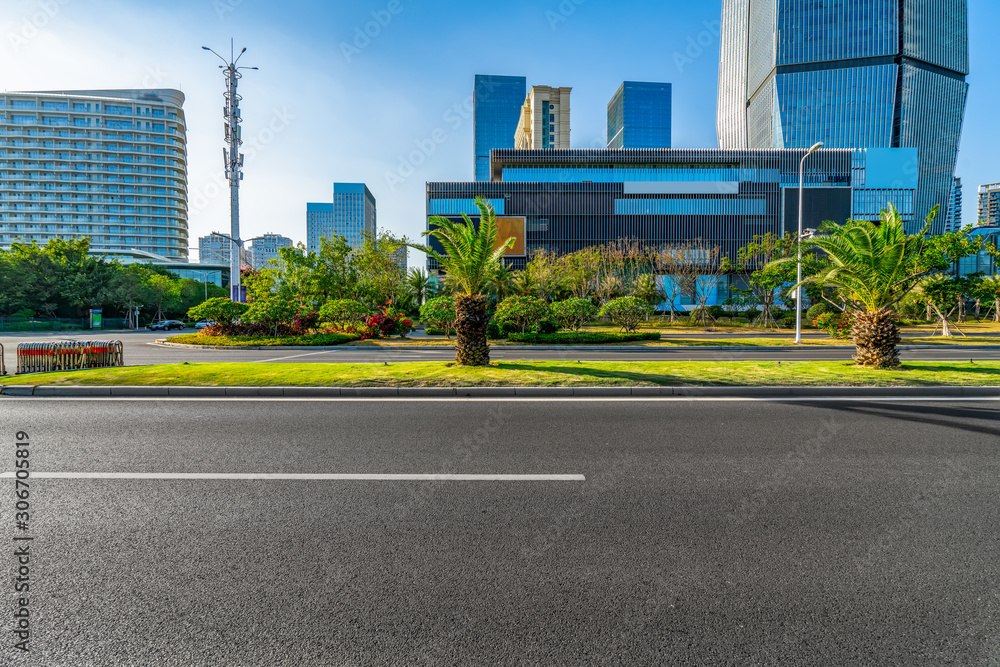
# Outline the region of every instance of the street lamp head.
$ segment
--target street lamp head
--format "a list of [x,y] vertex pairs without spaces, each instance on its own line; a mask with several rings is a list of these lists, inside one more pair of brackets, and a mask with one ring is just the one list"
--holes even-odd
[[203,45],[203,50],[210,51],[211,51],[210,47],[204,46]]
[[810,155],[824,146],[824,142],[818,142],[810,148],[807,154],[808,155]]

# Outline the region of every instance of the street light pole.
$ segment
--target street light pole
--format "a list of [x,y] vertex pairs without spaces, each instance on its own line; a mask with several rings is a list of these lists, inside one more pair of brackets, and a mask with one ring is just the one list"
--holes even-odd
[[239,244],[239,186],[243,176],[242,170],[244,155],[238,151],[242,143],[240,125],[242,121],[239,106],[240,97],[237,93],[238,81],[241,77],[240,70],[251,69],[257,71],[258,67],[237,67],[238,61],[246,51],[244,47],[237,57],[231,42],[231,57],[228,61],[209,47],[203,46],[204,50],[211,52],[221,59],[227,84],[227,91],[224,96],[226,103],[224,111],[226,123],[225,128],[225,138],[229,145],[229,149],[224,149],[224,156],[226,175],[230,182],[231,196],[231,297],[233,301],[242,301],[241,278],[241,258],[235,247]]
[[803,297],[802,274],[802,254],[803,216],[804,207],[803,198],[804,172],[804,165],[807,158],[823,146],[823,142],[818,142],[810,148],[800,161],[799,184],[799,202],[797,248],[797,283],[796,306],[796,329],[795,344],[802,344],[802,305]]

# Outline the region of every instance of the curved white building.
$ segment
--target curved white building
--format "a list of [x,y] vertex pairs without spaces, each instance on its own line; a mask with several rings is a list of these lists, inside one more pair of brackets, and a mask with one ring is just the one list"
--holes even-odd
[[50,238],[91,238],[91,252],[110,255],[140,251],[184,262],[188,256],[186,125],[182,108],[185,95],[173,89],[22,92],[0,93],[0,247],[7,248],[16,240],[45,244]]

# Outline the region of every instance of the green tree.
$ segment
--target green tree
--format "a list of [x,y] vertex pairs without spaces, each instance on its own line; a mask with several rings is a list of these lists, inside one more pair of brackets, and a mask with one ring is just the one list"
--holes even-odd
[[409,289],[414,305],[418,310],[428,300],[432,285],[432,281],[429,275],[422,269],[417,268],[409,270],[406,280],[406,284]]
[[452,297],[442,296],[428,300],[420,309],[420,318],[425,324],[437,329],[444,329],[446,338],[450,339],[450,333],[455,327],[456,312],[455,311],[455,302]]
[[649,305],[652,308],[664,301],[664,294],[656,277],[651,274],[644,274],[637,277],[632,286],[632,295]]
[[406,282],[406,267],[401,265],[398,260],[397,251],[406,246],[406,239],[398,239],[385,231],[375,235],[364,233],[361,245],[351,256],[351,265],[356,269],[357,283],[357,298],[372,307],[379,307],[387,303],[394,303],[409,292]]
[[478,229],[464,212],[462,224],[440,216],[434,216],[429,221],[433,228],[425,232],[423,236],[434,236],[441,244],[445,253],[441,253],[428,246],[412,246],[435,259],[460,291],[456,298],[456,329],[457,333],[456,360],[461,365],[485,366],[490,362],[489,346],[486,334],[488,322],[488,300],[485,293],[499,268],[504,254],[515,243],[513,238],[498,240],[496,216],[491,204],[477,197],[475,203],[481,214]]
[[993,318],[993,322],[1000,322],[1000,275],[995,275],[983,279],[980,284],[977,296],[984,301],[992,302]]
[[259,300],[249,305],[244,317],[249,323],[267,327],[272,330],[274,336],[277,336],[282,326],[289,327],[299,309],[299,304],[277,297]]
[[371,309],[356,300],[350,299],[340,299],[326,302],[319,310],[320,321],[330,323],[342,331],[357,332],[371,313]]
[[156,307],[154,321],[164,319],[166,311],[176,310],[180,303],[180,292],[178,282],[169,276],[154,272],[146,281],[147,293],[152,305]]
[[214,297],[187,310],[187,316],[193,320],[205,320],[215,322],[222,326],[224,330],[232,327],[235,321],[241,319],[250,307],[246,304],[234,302],[224,297]]
[[723,262],[723,271],[749,274],[748,287],[750,301],[761,308],[761,314],[754,323],[764,327],[778,327],[773,312],[782,290],[788,285],[795,282],[797,271],[794,261],[797,251],[796,237],[789,232],[782,236],[770,233],[754,236],[751,242],[737,251],[737,256],[734,263],[728,259]]
[[633,332],[637,330],[640,323],[646,319],[651,307],[645,302],[634,296],[627,296],[614,299],[605,304],[601,309],[600,313],[601,317],[607,317],[613,322],[618,325],[626,332]]
[[583,325],[595,319],[598,314],[598,308],[588,299],[575,297],[551,304],[551,312],[553,317],[562,328],[579,331]]
[[494,318],[498,323],[520,327],[522,333],[532,328],[547,317],[549,313],[549,307],[543,299],[535,297],[523,296],[512,296],[502,301],[497,307]]

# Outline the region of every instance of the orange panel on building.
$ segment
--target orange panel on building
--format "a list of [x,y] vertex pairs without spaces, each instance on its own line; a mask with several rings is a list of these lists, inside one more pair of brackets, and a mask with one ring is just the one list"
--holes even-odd
[[505,252],[505,256],[525,256],[526,240],[526,219],[523,217],[506,217],[498,216],[496,219],[498,231],[497,238],[497,248],[504,241],[512,236],[515,240],[514,245]]

